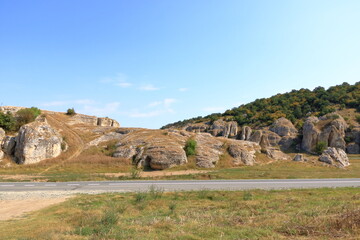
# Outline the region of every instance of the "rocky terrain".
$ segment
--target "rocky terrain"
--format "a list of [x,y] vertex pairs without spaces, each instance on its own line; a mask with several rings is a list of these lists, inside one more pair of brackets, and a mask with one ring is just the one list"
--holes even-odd
[[[294,154],[302,151],[310,154],[319,155],[318,160],[323,163],[343,168],[350,164],[346,153],[355,154],[360,154],[360,127],[356,121],[345,120],[340,113],[332,113],[319,117],[310,116],[306,118],[302,128],[296,128],[291,121],[283,117],[277,119],[268,126],[253,129],[249,126],[239,126],[237,122],[222,119],[194,124],[190,123],[181,128],[175,128],[156,130],[133,128],[121,128],[119,123],[115,120],[107,118],[101,118],[79,114],[68,116],[63,113],[44,111],[35,121],[24,125],[16,132],[6,133],[0,127],[0,141],[1,145],[0,158],[10,159],[17,164],[34,164],[65,155],[63,161],[79,156],[84,150],[111,142],[113,143],[111,154],[113,158],[125,159],[136,167],[160,170],[182,165],[191,164],[199,168],[214,168],[223,161],[230,162],[230,166],[252,165],[257,164],[259,157],[264,156],[274,161],[304,161],[308,160],[301,154]],[[185,147],[190,140],[196,143],[194,154],[189,154]],[[22,108],[12,107],[2,107],[1,111],[16,111]]]

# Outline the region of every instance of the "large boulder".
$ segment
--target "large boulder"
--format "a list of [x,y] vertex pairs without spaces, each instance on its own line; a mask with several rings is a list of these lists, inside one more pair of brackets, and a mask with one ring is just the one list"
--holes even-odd
[[0,130],[0,145],[1,145],[3,141],[6,136],[5,132],[1,127]]
[[239,165],[243,164],[248,165],[252,165],[256,162],[256,158],[255,155],[257,152],[259,153],[261,149],[260,145],[254,142],[239,140],[233,140],[228,143],[229,144],[228,151],[230,155],[234,158],[234,162],[233,160],[234,165]]
[[328,147],[322,154],[319,158],[319,161],[342,168],[350,165],[349,160],[344,150],[340,149],[341,148]]
[[319,121],[320,120],[316,117],[312,117],[314,116],[307,118],[303,126],[303,130],[302,149],[303,149],[308,152],[313,152],[313,150],[315,147],[318,141],[318,137],[321,131],[317,128],[316,129],[316,125]]
[[297,129],[294,126],[291,121],[283,117],[278,119],[277,119],[272,125],[269,130],[275,133],[281,137],[289,136],[294,137],[296,137],[298,133]]
[[17,136],[15,140],[16,144],[15,147],[14,158],[17,163],[23,164],[27,164],[36,163],[46,159],[52,158],[56,157],[60,155],[62,151],[61,147],[62,141],[62,137],[58,132],[45,122],[32,122],[21,127]]

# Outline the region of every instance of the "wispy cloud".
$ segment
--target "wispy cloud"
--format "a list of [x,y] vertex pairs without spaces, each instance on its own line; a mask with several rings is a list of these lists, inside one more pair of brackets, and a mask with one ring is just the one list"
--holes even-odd
[[140,86],[139,89],[139,90],[146,91],[155,91],[161,89],[157,87],[156,87],[151,84],[144,84]]
[[174,113],[176,112],[172,109],[172,104],[176,102],[177,100],[173,98],[167,98],[161,101],[156,101],[152,102],[147,105],[148,107],[153,109],[154,110],[141,112],[137,109],[135,109],[127,114],[129,117],[138,118],[146,118],[158,116],[163,114]]
[[183,92],[185,92],[189,90],[188,88],[179,88],[178,91]]
[[129,82],[128,83],[128,78],[125,74],[121,73],[117,73],[115,77],[110,77],[104,78],[101,80],[99,81],[102,83],[111,84],[115,86],[117,86],[123,88],[127,88],[132,86],[133,84]]

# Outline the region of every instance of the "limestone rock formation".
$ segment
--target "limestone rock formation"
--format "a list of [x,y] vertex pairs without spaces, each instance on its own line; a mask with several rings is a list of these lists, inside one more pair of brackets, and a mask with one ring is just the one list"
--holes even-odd
[[346,132],[346,139],[349,143],[347,145],[346,149],[349,154],[360,154],[360,128],[359,126],[355,126],[357,127],[354,127],[349,131]]
[[281,137],[289,136],[294,137],[296,137],[298,133],[297,129],[294,126],[291,121],[283,117],[278,119],[272,124],[272,125],[269,130],[275,133]]
[[11,136],[6,136],[3,140],[2,147],[2,151],[3,149],[4,153],[10,156],[14,154],[16,142],[15,139],[15,137]]
[[116,120],[108,118],[98,118],[97,121],[97,126],[101,126],[116,127],[120,127],[120,125]]
[[179,165],[186,164],[187,162],[186,154],[183,148],[188,137],[182,135],[177,131],[142,130],[137,130],[126,134],[122,137],[117,145],[117,148],[112,157],[118,157],[131,159],[136,166],[141,167],[149,167],[153,169],[164,169]]
[[261,149],[260,145],[254,142],[239,140],[231,140],[229,143],[228,151],[230,155],[234,158],[234,165],[238,165],[242,164],[249,165],[254,165],[256,158],[255,160],[255,155],[258,151],[259,154]]
[[15,141],[16,142],[14,156],[17,163],[23,164],[27,164],[36,163],[49,158],[57,157],[62,152],[61,148],[62,138],[60,134],[48,124],[43,122],[32,122],[21,127]]
[[96,126],[113,127],[120,127],[120,125],[116,120],[108,118],[99,118],[95,116],[90,116],[82,114],[75,114],[75,115],[70,117],[70,119],[68,123],[70,125],[80,124],[84,124],[92,126]]
[[324,142],[327,146],[332,147],[339,148],[345,150],[346,146],[346,143],[344,139],[345,135],[345,131],[347,127],[345,120],[341,116],[333,117],[336,115],[330,114],[322,117],[320,119],[316,117],[309,117],[304,124],[303,129],[303,133],[302,148],[306,151],[313,153],[316,146],[318,142]]
[[252,129],[248,126],[243,126],[242,129],[241,133],[240,140],[249,140],[251,136],[252,132]]
[[0,129],[0,145],[1,145],[6,135],[4,130],[1,128]]
[[184,131],[185,129],[186,131],[196,133],[205,132],[209,129],[209,125],[204,123],[196,123],[194,124],[189,124],[184,127]]
[[209,129],[209,133],[210,133],[214,136],[226,137],[226,138],[230,137],[231,138],[236,137],[238,133],[238,126],[236,122],[234,121],[226,122],[220,119],[218,120],[213,122]]
[[350,165],[349,160],[344,150],[340,149],[341,148],[328,147],[322,154],[319,158],[319,161],[342,168]]
[[197,143],[196,156],[196,164],[198,167],[207,168],[214,168],[223,153],[223,149],[222,148],[224,144],[224,142],[219,139],[214,137],[211,135],[207,133],[201,133],[196,135],[194,139]]

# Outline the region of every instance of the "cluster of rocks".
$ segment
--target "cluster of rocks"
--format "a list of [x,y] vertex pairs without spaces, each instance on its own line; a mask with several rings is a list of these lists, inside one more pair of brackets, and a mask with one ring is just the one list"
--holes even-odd
[[[334,114],[328,114],[319,118],[311,116],[307,118],[303,126],[302,137],[301,143],[299,137],[300,133],[288,119],[284,118],[280,118],[274,122],[271,126],[254,130],[247,126],[240,128],[235,121],[226,122],[222,120],[218,120],[213,122],[190,124],[184,127],[184,130],[196,133],[203,132],[207,132],[214,136],[230,138],[254,142],[259,144],[263,153],[276,160],[286,160],[291,159],[285,152],[292,150],[304,150],[315,155],[317,146],[321,143],[325,146],[334,149],[338,152],[345,152],[339,156],[345,156],[347,152],[351,154],[360,154],[360,127],[354,127],[350,129],[345,120],[340,115]],[[336,161],[325,161],[323,156],[320,161],[339,166],[347,166],[342,164],[335,164]],[[296,157],[295,161],[302,161],[300,157]],[[348,160],[343,159],[344,163]]]
[[63,140],[60,134],[54,129],[45,121],[36,121],[22,126],[16,136],[6,136],[4,130],[0,128],[0,146],[1,144],[0,156],[3,158],[5,154],[12,158],[16,163],[23,164],[27,164],[36,163],[41,161],[45,159],[56,157],[60,155],[62,151],[62,144]]
[[201,133],[195,134],[180,130],[170,130],[166,131],[152,130],[141,130],[125,134],[119,141],[115,152],[112,156],[131,159],[136,167],[149,167],[153,169],[165,169],[171,167],[188,163],[188,158],[184,149],[186,142],[190,139],[196,140],[196,153],[194,157],[196,166],[204,168],[214,168],[222,156],[227,152],[233,157],[233,164],[238,165],[242,164],[253,165],[255,161],[255,154],[261,150],[260,146],[256,143],[251,142],[234,140],[225,138],[217,138],[208,133]]

